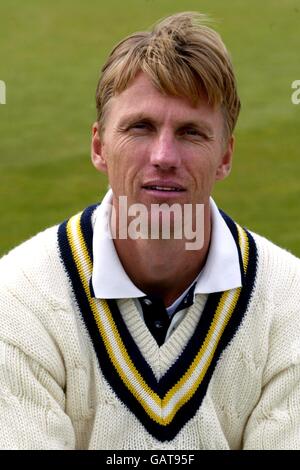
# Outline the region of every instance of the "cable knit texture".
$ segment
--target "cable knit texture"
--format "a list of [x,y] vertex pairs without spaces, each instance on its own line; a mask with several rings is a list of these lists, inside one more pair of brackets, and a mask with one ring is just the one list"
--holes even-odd
[[[154,438],[118,398],[103,376],[91,341],[75,300],[70,282],[60,258],[57,240],[57,227],[52,227],[14,249],[0,261],[0,311],[1,319],[0,342],[0,448],[5,449],[257,449],[300,449],[300,260],[258,235],[253,235],[258,248],[258,270],[255,285],[247,311],[233,339],[222,353],[209,384],[206,394],[198,411],[172,440],[162,443]],[[157,379],[168,370],[191,336],[205,303],[206,295],[197,295],[194,305],[188,309],[184,318],[170,338],[159,348],[146,327],[132,299],[117,301],[123,318],[132,336]]]

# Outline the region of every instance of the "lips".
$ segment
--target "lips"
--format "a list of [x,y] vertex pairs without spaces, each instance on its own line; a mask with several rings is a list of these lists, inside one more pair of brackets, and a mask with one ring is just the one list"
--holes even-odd
[[179,192],[184,191],[181,189],[173,187],[155,186],[143,186],[144,189],[146,189],[158,191],[172,192],[173,191]]
[[181,192],[185,191],[185,188],[181,185],[176,182],[159,181],[155,181],[153,182],[149,182],[145,184],[142,185],[142,188],[148,190],[152,191],[165,192]]

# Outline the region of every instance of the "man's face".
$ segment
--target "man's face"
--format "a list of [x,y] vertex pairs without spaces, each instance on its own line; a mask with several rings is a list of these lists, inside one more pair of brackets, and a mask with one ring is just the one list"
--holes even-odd
[[166,95],[157,90],[145,73],[140,73],[122,93],[113,97],[109,102],[101,137],[97,131],[97,123],[93,127],[92,158],[94,166],[100,171],[106,172],[114,195],[113,204],[117,209],[119,196],[127,196],[128,206],[135,203],[142,203],[148,207],[152,204],[173,203],[185,204],[208,203],[215,181],[225,178],[230,171],[233,146],[233,138],[224,144],[224,124],[221,109],[210,106],[205,96],[194,106],[185,98]]

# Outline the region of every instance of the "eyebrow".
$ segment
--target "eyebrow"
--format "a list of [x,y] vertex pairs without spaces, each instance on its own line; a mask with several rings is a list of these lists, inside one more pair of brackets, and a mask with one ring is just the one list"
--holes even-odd
[[[128,126],[133,123],[140,121],[146,121],[151,123],[155,123],[155,119],[143,112],[135,113],[130,115],[126,116],[119,122],[118,127],[123,128]],[[202,120],[196,121],[190,120],[185,121],[179,121],[175,122],[177,128],[193,127],[206,132],[211,135],[213,135],[213,129],[210,124]]]

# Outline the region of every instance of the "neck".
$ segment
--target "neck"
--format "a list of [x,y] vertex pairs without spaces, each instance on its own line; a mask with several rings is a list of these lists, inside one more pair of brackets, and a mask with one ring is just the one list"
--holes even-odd
[[204,241],[200,249],[194,250],[186,250],[187,239],[134,239],[130,238],[124,239],[115,238],[114,243],[120,260],[126,272],[134,284],[141,290],[147,294],[152,294],[159,295],[163,300],[166,306],[171,305],[189,286],[193,282],[200,272],[204,265],[207,257],[209,246],[211,230],[211,223],[209,205],[204,215]]

